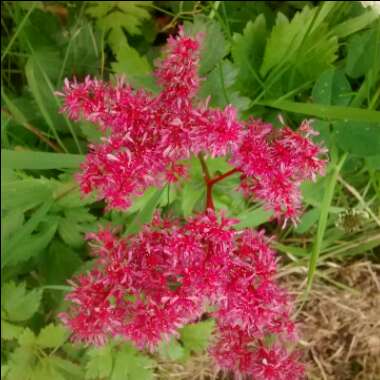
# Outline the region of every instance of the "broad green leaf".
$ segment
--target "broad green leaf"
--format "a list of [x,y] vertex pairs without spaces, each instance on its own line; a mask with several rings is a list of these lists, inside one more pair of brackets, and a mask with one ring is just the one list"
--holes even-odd
[[151,368],[153,367],[153,360],[141,354],[133,348],[126,346],[116,353],[115,360],[112,373],[111,380],[153,380],[153,372]]
[[209,19],[204,16],[195,16],[193,23],[185,22],[185,32],[192,36],[195,36],[199,33],[203,34],[203,38],[201,52],[199,72],[200,76],[204,76],[212,70],[223,58],[227,54],[229,49],[225,40],[224,35],[218,23]]
[[40,359],[36,364],[31,373],[31,375],[30,379],[33,380],[52,380],[50,379],[59,380],[66,380],[64,376],[56,369],[53,362],[52,361],[50,356],[48,356]]
[[260,74],[266,77],[266,86],[264,94],[268,97],[279,96],[284,93],[288,93],[314,80],[335,61],[337,56],[338,46],[337,38],[329,33],[327,25],[324,21],[324,17],[319,17],[321,13],[317,7],[311,8],[307,6],[300,11],[296,13],[290,21],[282,13],[278,13],[276,23],[272,30],[267,42],[264,55],[263,63],[260,70]]
[[294,230],[295,233],[299,234],[303,234],[307,232],[318,220],[320,214],[320,210],[317,208],[313,208],[308,211],[300,218],[300,222]]
[[97,19],[98,26],[102,28],[106,31],[124,28],[131,34],[140,34],[142,22],[150,17],[150,15],[147,9],[152,3],[151,1],[117,1],[113,2],[100,2],[90,3],[86,11],[87,14]]
[[185,348],[195,352],[195,353],[199,353],[206,349],[208,345],[215,326],[215,321],[211,319],[209,320],[203,321],[196,323],[189,324],[184,327],[180,330],[181,341],[182,341]]
[[10,182],[2,182],[1,191],[2,189],[1,197],[2,209],[8,210],[15,209],[21,209],[25,211],[36,206],[41,203],[52,198],[52,187],[50,182],[46,179],[28,178],[30,179],[21,179]]
[[1,320],[1,339],[8,340],[17,339],[22,333],[24,329],[22,326],[17,326],[19,325],[12,324],[4,320]]
[[24,213],[16,209],[15,210],[11,210],[4,215],[1,219],[1,231],[2,235],[1,236],[2,240],[8,239],[11,235],[12,235],[19,229],[20,229],[24,222]]
[[42,291],[37,288],[27,292],[25,283],[20,283],[16,285],[14,282],[9,282],[4,285],[1,290],[2,302],[2,310],[5,314],[6,319],[16,322],[25,321],[32,317],[37,311],[40,305],[42,295]]
[[196,184],[192,181],[187,181],[184,185],[182,189],[181,196],[181,207],[183,214],[184,217],[188,217],[193,214],[192,213],[195,206],[204,192],[201,186]]
[[63,241],[69,246],[74,248],[78,248],[82,246],[84,241],[83,233],[79,229],[79,224],[76,223],[68,218],[60,218],[58,226],[58,232]]
[[185,351],[181,344],[174,338],[173,338],[168,342],[162,342],[159,348],[159,352],[162,358],[168,360],[178,360],[182,359],[185,355]]
[[111,346],[107,345],[99,348],[92,348],[86,352],[90,358],[86,365],[86,374],[85,378],[88,379],[109,378],[112,370],[113,364],[113,360]]
[[9,241],[6,246],[7,250],[11,251],[15,248],[18,243],[24,239],[34,231],[43,219],[44,219],[52,204],[52,201],[48,201],[41,205],[33,214],[30,218],[17,232]]
[[371,123],[347,121],[335,122],[333,126],[337,145],[346,152],[350,153],[357,156],[365,157],[378,155],[380,151],[380,123]]
[[132,234],[138,232],[143,225],[150,222],[152,218],[157,205],[159,202],[164,191],[164,187],[163,189],[156,189],[155,191],[145,206],[141,209],[130,223],[126,230],[126,234]]
[[40,254],[49,244],[53,238],[56,232],[58,224],[54,223],[46,226],[41,231],[34,234],[29,235],[23,239],[18,241],[12,250],[7,249],[5,253],[2,261],[2,265],[15,265],[19,263],[27,260]]
[[60,346],[64,344],[67,339],[69,334],[67,330],[63,326],[59,325],[49,324],[41,330],[37,338],[36,342],[40,347],[45,348],[55,348]]
[[30,328],[25,328],[21,335],[19,336],[18,341],[20,345],[21,346],[31,348],[29,347],[34,347],[36,343],[36,337],[32,330],[28,329]]
[[31,372],[33,368],[36,361],[36,358],[33,351],[32,347],[18,347],[10,354],[10,359],[8,364],[9,368],[6,379],[9,380],[31,380]]
[[260,70],[261,75],[265,76],[272,69],[276,66],[284,62],[296,52],[301,45],[316,11],[317,10],[305,7],[302,12],[297,12],[291,21],[282,13],[278,13],[275,26],[273,28],[267,42],[264,55],[262,66]]
[[259,1],[223,1],[218,9],[218,10],[222,17],[226,19],[226,22],[229,26],[232,32],[241,32],[251,21],[256,19],[257,17],[264,16],[267,21],[269,21],[267,25],[272,25],[274,21],[274,13],[271,8],[270,5],[265,2]]
[[263,85],[259,73],[260,67],[262,63],[267,35],[266,21],[264,15],[259,15],[254,22],[250,21],[247,24],[242,34],[234,34],[231,50],[233,59],[239,70],[238,79],[241,91],[245,94],[252,96],[258,89],[258,87]]
[[380,22],[377,23],[377,27],[359,34],[353,36],[348,43],[348,52],[346,62],[346,74],[353,78],[358,78],[366,74],[373,65],[378,65],[380,58]]
[[54,169],[75,168],[79,168],[79,165],[84,161],[84,155],[52,153],[31,151],[14,151],[2,149],[1,154],[2,157],[1,162],[1,168],[37,170]]
[[128,81],[135,79],[136,81],[140,77],[144,77],[151,73],[151,68],[146,57],[141,56],[135,49],[124,43],[116,52],[116,62],[111,63],[112,70],[116,73],[125,75]]
[[314,86],[312,92],[312,96],[315,103],[323,104],[328,105],[338,105],[345,106],[350,104],[352,97],[351,91],[352,92],[350,84],[342,71],[335,69],[329,69],[321,74]]
[[62,372],[65,376],[64,378],[68,380],[68,379],[73,380],[83,380],[84,378],[83,370],[82,369],[79,365],[55,355],[49,357],[49,360],[52,366],[60,372]]
[[273,214],[273,212],[266,210],[262,207],[258,208],[250,211],[249,210],[245,211],[237,216],[237,217],[240,221],[240,223],[234,226],[234,228],[239,229],[250,227],[256,227],[268,221],[269,221]]
[[231,61],[224,60],[215,67],[210,73],[205,81],[203,81],[199,94],[202,97],[206,98],[211,95],[210,106],[223,108],[230,104],[234,105],[238,110],[242,111],[248,108],[251,100],[240,95],[239,91],[236,90],[235,85],[238,72],[238,69],[232,65]]

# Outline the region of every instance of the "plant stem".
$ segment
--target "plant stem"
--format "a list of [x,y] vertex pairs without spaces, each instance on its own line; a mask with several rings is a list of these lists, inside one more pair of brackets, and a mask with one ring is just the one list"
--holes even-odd
[[206,187],[206,204],[205,208],[206,210],[210,208],[210,209],[215,210],[215,207],[213,201],[212,193],[212,189],[215,184],[236,173],[240,171],[236,168],[232,169],[229,171],[219,176],[212,178],[211,179],[210,174],[206,163],[202,154],[200,153],[198,156],[200,162],[204,177],[204,179]]

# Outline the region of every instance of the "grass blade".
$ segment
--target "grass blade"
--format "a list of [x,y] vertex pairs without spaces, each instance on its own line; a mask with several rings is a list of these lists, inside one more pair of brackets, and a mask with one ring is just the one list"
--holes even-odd
[[60,169],[67,168],[78,168],[84,159],[85,156],[73,154],[66,154],[42,152],[30,151],[15,151],[3,149],[1,151],[1,167],[4,168],[14,169],[35,170]]

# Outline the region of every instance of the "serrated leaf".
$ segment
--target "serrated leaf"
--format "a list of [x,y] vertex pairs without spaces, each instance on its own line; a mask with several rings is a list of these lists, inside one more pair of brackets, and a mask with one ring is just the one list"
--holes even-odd
[[111,63],[111,66],[114,72],[118,74],[124,74],[128,80],[148,75],[151,71],[150,65],[145,57],[141,56],[135,49],[126,44],[122,44],[115,53],[116,57],[116,62]]
[[143,225],[150,222],[152,218],[157,205],[159,202],[164,191],[164,187],[163,189],[156,189],[145,206],[141,209],[130,223],[126,230],[126,234],[130,234],[138,232]]
[[32,317],[34,313],[38,310],[40,303],[42,295],[42,291],[38,289],[34,289],[27,292],[25,283],[20,283],[16,285],[14,282],[9,282],[4,285],[1,290],[2,302],[2,310],[4,311],[5,315],[8,320],[18,322],[27,320]]
[[64,284],[68,278],[72,276],[77,269],[81,266],[82,262],[79,255],[71,249],[62,243],[57,239],[55,239],[47,251],[45,251],[41,258],[40,271],[46,280],[46,284]]
[[208,345],[215,326],[215,321],[211,319],[209,320],[203,321],[196,323],[189,324],[184,327],[180,330],[181,341],[182,341],[185,348],[195,352],[195,353],[199,353],[206,349]]
[[50,181],[46,179],[29,178],[31,179],[20,179],[10,182],[2,182],[1,187],[1,197],[2,209],[8,210],[13,209],[22,209],[25,211],[36,206],[45,201],[52,198],[52,189]]
[[93,348],[87,351],[90,358],[86,365],[86,373],[85,378],[88,379],[109,378],[112,370],[113,364],[113,360],[111,348],[108,345],[100,348]]
[[20,335],[18,339],[19,345],[25,348],[29,348],[34,346],[36,342],[36,337],[34,333],[28,328],[25,328],[23,332]]
[[380,151],[380,131],[378,123],[371,123],[347,121],[341,121],[333,124],[334,131],[337,145],[343,150],[356,156],[365,157],[378,155]]
[[42,358],[32,370],[30,379],[33,380],[66,380],[64,376],[56,369],[51,359],[51,357],[44,357],[46,358]]
[[201,88],[199,94],[201,97],[205,97],[211,96],[210,105],[214,107],[218,107],[223,108],[227,105],[231,104],[241,111],[245,110],[249,107],[250,99],[240,95],[235,86],[238,72],[238,69],[232,65],[231,61],[225,60],[220,63],[211,71],[206,80],[202,82]]
[[45,348],[55,348],[61,346],[66,340],[69,334],[67,330],[63,326],[59,325],[49,324],[41,330],[39,334],[36,342],[40,347]]
[[259,72],[263,59],[267,35],[268,33],[266,25],[266,21],[264,15],[261,15],[256,18],[254,22],[249,21],[244,29],[242,34],[234,34],[231,50],[232,56],[235,63],[239,69],[238,79],[240,86],[240,88],[243,93],[251,95],[256,92],[261,80]]
[[342,71],[335,69],[329,69],[321,74],[314,86],[312,91],[312,95],[314,102],[321,104],[332,105],[338,105],[345,106],[350,104],[352,97],[351,91],[352,91],[350,84]]
[[55,234],[57,229],[57,223],[51,223],[53,224],[47,225],[40,231],[34,234],[31,234],[22,239],[17,242],[12,250],[7,249],[3,257],[2,262],[2,266],[9,266],[18,264],[38,255],[47,247],[53,238]]
[[61,372],[66,375],[64,379],[77,380],[83,380],[83,371],[79,365],[74,363],[70,361],[57,356],[50,356],[49,360],[52,365],[53,366],[60,372]]
[[23,346],[18,347],[11,353],[9,363],[9,370],[6,379],[9,380],[31,380],[31,372],[34,366],[36,359],[32,348]]
[[185,355],[185,350],[178,341],[174,338],[173,338],[169,340],[171,341],[166,342],[162,342],[159,348],[159,352],[162,358],[168,360],[166,359],[173,360],[178,360],[182,359]]
[[58,228],[58,232],[60,236],[65,243],[71,247],[75,248],[79,248],[84,244],[84,240],[83,235],[79,230],[79,225],[73,221],[68,218],[61,218],[59,222]]
[[303,85],[307,82],[315,79],[334,62],[337,56],[338,45],[337,38],[330,34],[327,26],[317,7],[311,8],[305,6],[300,13],[298,11],[290,21],[282,13],[278,13],[276,23],[272,30],[267,42],[264,55],[263,63],[260,69],[260,74],[267,79],[266,85],[270,84],[271,91],[267,91],[270,96],[277,96],[290,91]]
[[22,326],[19,326],[15,325],[3,320],[1,320],[1,338],[5,340],[9,340],[16,339],[20,336],[24,329]]
[[24,222],[24,214],[22,211],[16,210],[12,210],[7,213],[1,218],[1,226],[2,240],[8,238],[12,235],[19,229],[20,229]]
[[193,23],[185,22],[184,26],[186,33],[192,36],[195,36],[199,33],[203,34],[203,38],[201,51],[199,75],[204,76],[212,70],[223,58],[228,52],[229,48],[226,43],[225,38],[220,26],[217,22],[211,20],[204,16],[195,16]]
[[141,354],[135,350],[128,346],[126,346],[116,353],[114,365],[112,373],[111,380],[153,380],[153,372],[151,368],[153,365],[153,361],[149,358]]

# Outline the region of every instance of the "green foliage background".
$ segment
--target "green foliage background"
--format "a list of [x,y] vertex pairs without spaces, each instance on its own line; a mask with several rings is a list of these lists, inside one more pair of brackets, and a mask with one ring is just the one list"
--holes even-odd
[[[322,276],[326,260],[345,261],[362,254],[379,261],[380,221],[380,20],[375,11],[361,6],[359,2],[253,2],[239,1],[37,2],[2,2],[1,99],[1,222],[1,283],[2,379],[13,380],[76,379],[153,379],[156,359],[184,361],[206,348],[212,333],[213,321],[208,320],[182,328],[179,338],[164,343],[156,356],[138,352],[132,345],[116,341],[101,348],[88,348],[70,342],[69,333],[58,323],[57,314],[66,308],[63,295],[70,289],[66,280],[91,267],[91,257],[84,242],[84,234],[106,224],[121,225],[125,234],[137,232],[143,223],[149,222],[156,207],[186,217],[202,209],[205,195],[200,167],[196,160],[189,160],[191,178],[187,183],[159,190],[150,188],[127,213],[103,213],[104,205],[93,197],[82,199],[73,177],[84,157],[88,142],[97,141],[99,135],[93,126],[85,122],[73,123],[59,113],[60,101],[54,94],[62,88],[64,78],[92,76],[113,80],[115,75],[123,74],[135,86],[158,90],[151,73],[168,33],[174,33],[176,25],[183,22],[188,33],[205,32],[200,71],[203,78],[200,98],[211,96],[211,106],[220,107],[233,103],[243,119],[252,114],[280,126],[279,113],[289,126],[295,127],[305,118],[311,118],[331,156],[327,175],[316,183],[303,185],[305,212],[299,225],[282,230],[269,222],[270,215],[258,204],[247,203],[235,190],[237,179],[230,179],[215,188],[215,205],[241,220],[239,227],[264,227],[277,237],[276,249],[284,255],[283,264],[307,270],[306,302],[314,276]],[[229,164],[221,158],[207,161],[213,173],[228,171]],[[351,209],[359,210],[366,217],[350,220]]]

